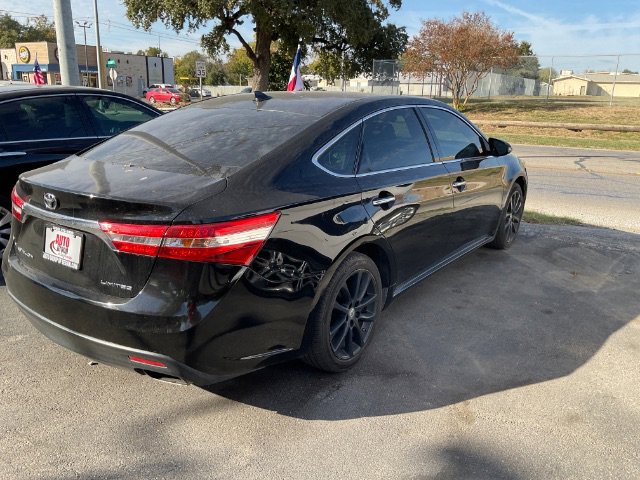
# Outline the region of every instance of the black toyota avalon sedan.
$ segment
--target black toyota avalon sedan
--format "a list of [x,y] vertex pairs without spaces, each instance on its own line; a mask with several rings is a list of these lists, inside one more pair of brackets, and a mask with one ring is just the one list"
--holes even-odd
[[480,245],[508,248],[517,234],[527,190],[526,170],[504,141],[488,139],[463,116],[442,103],[419,98],[311,93],[254,93],[204,101],[144,123],[89,150],[40,169],[22,174],[12,193],[12,234],[1,265],[8,291],[31,322],[52,341],[103,363],[136,370],[156,378],[208,384],[299,356],[325,371],[343,371],[358,361],[369,344],[383,308],[399,294]]

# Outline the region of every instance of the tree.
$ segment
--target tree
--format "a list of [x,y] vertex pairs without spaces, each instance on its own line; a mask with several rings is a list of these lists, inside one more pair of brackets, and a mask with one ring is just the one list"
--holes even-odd
[[526,41],[521,41],[518,46],[518,54],[519,58],[518,63],[513,73],[517,76],[534,80],[539,78],[538,72],[540,68],[538,59],[532,49],[531,43]]
[[638,71],[634,71],[625,68],[621,73],[624,74],[638,74]]
[[448,22],[437,19],[423,21],[420,32],[410,40],[407,50],[403,58],[405,62],[405,71],[423,77],[432,72],[442,75],[447,81],[453,96],[453,106],[457,108],[464,107],[470,97],[478,87],[479,82],[493,67],[506,68],[516,65],[518,60],[518,46],[513,37],[513,33],[499,30],[484,12],[473,13],[465,12],[459,17],[455,17]]
[[206,84],[217,85],[226,83],[226,77],[224,73],[224,69],[222,63],[219,59],[209,59],[200,52],[193,50],[175,59],[174,66],[174,73],[177,82],[186,85],[192,85],[199,82],[196,76],[195,65],[196,61],[204,61],[206,69],[206,77],[202,80]]
[[253,63],[248,57],[245,48],[237,48],[234,49],[225,65],[225,71],[228,81],[232,84],[242,84],[243,81],[248,81],[253,75],[254,68]]
[[23,25],[16,21],[9,14],[0,15],[0,48],[14,48],[16,42],[18,42],[23,30]]
[[53,43],[57,41],[55,26],[54,22],[50,22],[45,15],[40,15],[29,19],[23,33],[22,37],[20,41],[28,41],[32,42],[45,41]]
[[[285,0],[160,0],[153,2],[146,0],[124,0],[128,18],[138,27],[149,29],[153,22],[160,20],[177,32],[187,28],[191,32],[211,21],[215,22],[212,30],[202,38],[202,44],[211,56],[230,51],[225,36],[232,35],[239,40],[254,68],[254,87],[262,90],[267,88],[272,55],[271,43],[280,40],[285,51],[292,51],[300,38],[320,50],[338,52],[353,52],[349,57],[359,60],[363,68],[370,68],[369,58],[373,55],[398,55],[402,49],[406,36],[403,28],[383,24],[389,15],[389,7],[399,9],[403,0],[307,0],[301,1]],[[254,24],[255,45],[242,35],[238,27],[248,20]]]
[[151,46],[144,50],[138,50],[136,54],[139,55],[143,55],[151,57],[165,57],[165,58],[169,56],[168,53],[162,50],[159,47]]
[[274,43],[272,47],[271,60],[271,67],[269,71],[269,90],[286,90],[291,72],[293,55],[288,52],[278,43]]
[[[336,80],[337,79],[342,77],[342,66],[341,59],[337,54],[322,51],[316,54],[316,59],[308,66],[311,73],[318,75],[327,81],[328,84],[334,85]],[[345,77],[349,78],[353,75],[347,69],[345,72]]]
[[551,67],[541,67],[538,71],[538,78],[541,82],[546,83],[550,83],[554,78],[558,77],[558,71],[555,69]]
[[45,15],[30,18],[26,25],[20,23],[7,14],[5,14],[0,17],[0,48],[13,48],[17,42],[34,42],[41,41],[56,42],[56,35],[54,23],[49,21]]

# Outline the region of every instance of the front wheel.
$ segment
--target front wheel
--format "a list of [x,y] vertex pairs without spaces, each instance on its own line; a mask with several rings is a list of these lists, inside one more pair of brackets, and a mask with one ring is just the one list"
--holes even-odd
[[506,249],[510,247],[515,239],[519,230],[524,209],[524,197],[520,185],[516,183],[512,188],[505,207],[503,211],[495,238],[488,246],[497,249]]
[[170,99],[170,103],[171,105],[175,105],[177,101],[175,97],[171,97]]
[[321,370],[332,372],[345,371],[357,362],[370,342],[375,324],[383,305],[381,278],[375,263],[367,256],[359,253],[352,253],[343,262],[335,272],[317,306],[310,318],[310,344],[304,359],[309,364]]
[[150,97],[149,100],[149,101],[151,104],[155,104],[156,102],[155,98],[154,97]]

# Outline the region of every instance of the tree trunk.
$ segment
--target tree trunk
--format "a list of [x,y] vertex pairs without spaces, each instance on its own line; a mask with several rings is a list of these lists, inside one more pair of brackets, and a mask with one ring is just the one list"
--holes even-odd
[[254,73],[253,90],[265,91],[268,90],[269,82],[269,74],[271,59],[271,53],[270,49],[271,45],[271,33],[269,29],[260,25],[256,25],[256,43],[255,52],[256,58],[254,61]]

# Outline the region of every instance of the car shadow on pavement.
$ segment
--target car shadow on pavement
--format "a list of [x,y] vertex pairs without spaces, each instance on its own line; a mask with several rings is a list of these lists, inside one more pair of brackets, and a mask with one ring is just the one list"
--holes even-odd
[[580,227],[556,227],[527,224],[512,249],[505,252],[482,249],[443,270],[397,299],[383,314],[370,348],[361,362],[347,373],[326,375],[298,361],[276,366],[208,387],[209,392],[237,401],[302,419],[336,420],[396,414],[438,408],[492,393],[559,378],[570,374],[595,355],[611,335],[640,315],[640,248],[637,235]]

